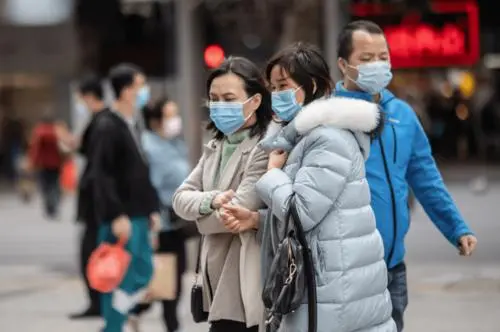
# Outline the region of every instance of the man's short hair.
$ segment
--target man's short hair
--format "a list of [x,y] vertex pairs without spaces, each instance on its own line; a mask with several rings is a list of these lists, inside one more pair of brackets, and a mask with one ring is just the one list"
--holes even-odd
[[373,34],[384,34],[382,28],[374,22],[366,20],[356,20],[346,25],[341,31],[338,37],[338,43],[337,47],[338,57],[342,58],[347,60],[353,52],[353,33],[356,31],[364,31]]
[[100,78],[96,76],[92,75],[85,77],[81,80],[81,81],[79,85],[79,91],[81,95],[91,95],[95,97],[97,99],[101,101],[104,100],[104,92],[102,84]]
[[143,71],[138,67],[132,64],[119,64],[111,69],[109,73],[109,78],[111,87],[116,99],[119,99],[124,89],[133,85],[136,75],[143,74]]

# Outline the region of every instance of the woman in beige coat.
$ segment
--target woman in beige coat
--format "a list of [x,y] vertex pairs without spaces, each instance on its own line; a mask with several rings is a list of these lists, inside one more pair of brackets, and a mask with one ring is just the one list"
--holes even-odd
[[229,332],[257,331],[263,316],[260,279],[260,250],[256,235],[259,225],[254,223],[240,224],[223,223],[220,216],[224,214],[223,205],[228,203],[241,205],[255,211],[263,206],[255,191],[255,184],[266,171],[268,158],[266,153],[257,146],[263,137],[272,118],[271,98],[258,68],[246,58],[229,58],[209,76],[207,83],[207,91],[210,102],[210,122],[209,127],[214,133],[214,138],[205,146],[203,154],[196,167],[173,196],[173,207],[176,213],[184,219],[196,221],[199,231],[203,236],[202,240],[201,263],[205,311],[209,312],[210,332],[231,331]]

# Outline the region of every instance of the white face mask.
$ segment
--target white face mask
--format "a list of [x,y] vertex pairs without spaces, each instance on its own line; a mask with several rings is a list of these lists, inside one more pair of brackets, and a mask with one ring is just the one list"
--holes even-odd
[[354,80],[348,76],[346,77],[354,82],[360,89],[372,95],[380,93],[384,89],[386,88],[392,79],[391,64],[387,61],[376,61],[374,62],[366,63],[355,66],[347,64],[347,66],[357,69],[358,73],[358,76],[356,80]]
[[175,116],[163,121],[163,135],[167,138],[169,139],[174,138],[180,135],[182,131],[182,121],[180,116]]

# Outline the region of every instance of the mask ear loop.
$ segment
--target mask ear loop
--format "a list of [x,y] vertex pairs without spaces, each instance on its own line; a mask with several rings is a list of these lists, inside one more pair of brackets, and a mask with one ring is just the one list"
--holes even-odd
[[[250,113],[245,119],[244,117],[244,123],[246,123],[251,116],[256,113],[257,109],[256,109]],[[247,101],[242,102],[242,113],[243,111],[243,106],[251,100],[255,95],[253,95],[246,100]]]
[[293,94],[295,103],[296,104],[302,107],[303,105],[297,101],[297,99],[296,92],[300,90],[301,88],[302,90],[302,86],[300,86],[298,87],[293,90]]
[[[359,76],[359,69],[355,66],[350,65],[347,61],[347,60],[344,59],[344,62],[346,67],[356,69],[358,72],[358,78]],[[355,84],[356,84],[356,80],[355,80],[348,75],[346,70],[346,72],[345,77],[349,80]]]

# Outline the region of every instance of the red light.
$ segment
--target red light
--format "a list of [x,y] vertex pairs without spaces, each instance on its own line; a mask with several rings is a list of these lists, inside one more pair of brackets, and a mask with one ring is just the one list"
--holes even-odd
[[225,55],[223,50],[221,46],[217,45],[210,45],[205,49],[204,56],[205,64],[210,68],[216,68],[220,66],[224,60]]
[[[468,66],[473,65],[479,60],[479,29],[478,6],[476,0],[457,0],[447,2],[443,0],[433,0],[432,5],[433,15],[448,17],[443,25],[436,25],[418,20],[408,20],[409,16],[392,12],[391,7],[369,4],[352,5],[351,10],[355,17],[373,20],[381,23],[391,50],[391,60],[393,68],[443,67],[456,66]],[[400,25],[384,24],[382,22],[388,22],[387,17],[394,18],[400,21]],[[465,17],[464,24],[456,23],[462,21],[454,18]]]

